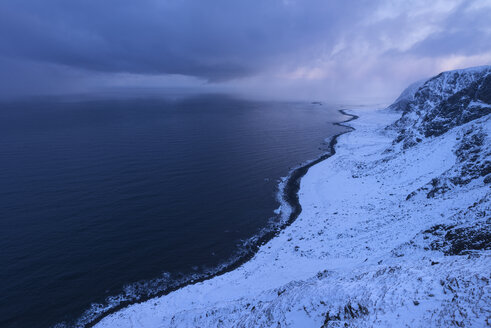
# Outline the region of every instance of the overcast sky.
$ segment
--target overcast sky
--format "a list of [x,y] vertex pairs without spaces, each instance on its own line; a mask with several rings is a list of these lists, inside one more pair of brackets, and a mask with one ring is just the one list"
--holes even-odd
[[0,96],[46,93],[73,93],[102,90],[115,87],[188,87],[205,91],[229,91],[276,99],[318,99],[336,102],[389,101],[398,95],[407,84],[449,69],[491,64],[491,0],[471,1],[450,0],[414,1],[237,0],[0,0]]

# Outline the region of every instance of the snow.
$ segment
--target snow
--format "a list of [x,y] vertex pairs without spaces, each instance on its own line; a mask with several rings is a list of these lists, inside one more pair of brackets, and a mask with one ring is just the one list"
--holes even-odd
[[454,94],[466,87],[481,76],[490,74],[491,70],[491,65],[481,66],[449,71],[444,72],[429,80],[425,83],[425,87],[427,85],[434,90],[440,90],[440,94]]
[[[302,179],[299,195],[302,212],[294,223],[282,231],[279,236],[262,246],[254,258],[235,270],[208,280],[184,287],[167,295],[125,308],[104,318],[95,327],[339,327],[346,323],[357,327],[450,327],[455,326],[486,327],[491,313],[490,280],[491,252],[479,249],[471,254],[447,256],[431,248],[425,231],[438,224],[454,224],[467,217],[474,217],[475,202],[482,200],[475,210],[490,212],[490,191],[480,178],[465,185],[456,187],[433,199],[420,192],[434,177],[441,176],[456,164],[455,150],[459,136],[475,122],[455,127],[441,136],[427,139],[411,148],[388,152],[397,132],[384,129],[402,116],[394,111],[375,109],[361,109],[351,111],[360,118],[350,123],[356,130],[339,137],[335,155],[312,167]],[[479,122],[488,135],[491,131],[490,121],[483,119]],[[407,196],[414,192],[415,196],[407,200]]]
[[486,108],[491,108],[491,105],[489,104],[484,103],[480,101],[472,101],[469,103],[469,107],[473,107]]

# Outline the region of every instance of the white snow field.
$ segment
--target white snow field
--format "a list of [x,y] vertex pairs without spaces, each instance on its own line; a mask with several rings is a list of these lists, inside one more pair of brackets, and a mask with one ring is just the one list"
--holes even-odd
[[254,258],[237,269],[209,280],[184,287],[167,295],[127,307],[101,320],[95,327],[378,327],[485,327],[491,324],[491,298],[489,281],[491,273],[491,253],[487,247],[466,248],[450,237],[472,225],[485,226],[484,232],[489,239],[490,188],[482,176],[464,184],[456,184],[430,197],[427,193],[434,178],[447,176],[458,165],[456,150],[469,131],[481,131],[484,136],[484,148],[489,150],[490,114],[452,128],[441,135],[429,137],[408,148],[394,146],[397,130],[385,128],[400,118],[402,113],[391,109],[359,109],[349,111],[360,118],[349,123],[355,130],[339,137],[335,155],[312,167],[302,179],[299,196],[302,211],[297,220],[261,248]]

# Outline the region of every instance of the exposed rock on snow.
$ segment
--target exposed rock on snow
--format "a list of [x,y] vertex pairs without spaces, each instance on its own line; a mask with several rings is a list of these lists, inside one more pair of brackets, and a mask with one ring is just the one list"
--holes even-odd
[[394,128],[398,129],[399,134],[394,143],[402,143],[404,148],[410,147],[421,141],[426,137],[438,136],[443,134],[452,128],[487,115],[491,113],[491,66],[483,66],[483,67],[445,72],[430,79],[417,89],[413,97],[410,93],[404,98],[407,102],[403,109],[402,117],[393,124]]
[[491,211],[490,172],[490,113],[491,67],[481,67],[443,73],[427,81],[402,102],[388,110],[355,110],[360,118],[350,123],[356,130],[339,138],[335,155],[309,169],[302,180],[299,195],[302,211],[297,220],[259,250],[254,258],[237,269],[209,280],[185,287],[162,297],[128,307],[103,319],[96,327],[424,327],[489,327],[491,314],[491,292],[489,282],[491,271],[490,215]]

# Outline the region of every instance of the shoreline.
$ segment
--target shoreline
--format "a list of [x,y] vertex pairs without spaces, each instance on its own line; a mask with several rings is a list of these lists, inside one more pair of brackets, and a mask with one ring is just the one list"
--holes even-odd
[[231,264],[220,270],[205,277],[190,280],[183,283],[158,292],[154,295],[143,297],[134,301],[124,301],[108,310],[103,312],[95,318],[86,323],[82,323],[82,327],[86,328],[90,328],[94,327],[105,318],[129,306],[146,302],[150,300],[164,296],[190,285],[197,284],[225,274],[235,270],[251,260],[258,252],[261,247],[279,235],[283,230],[291,225],[298,218],[302,211],[302,207],[299,198],[299,193],[301,180],[306,174],[310,168],[331,157],[336,154],[335,147],[340,136],[351,132],[356,129],[346,124],[360,117],[357,115],[347,113],[345,109],[341,109],[337,111],[350,118],[332,124],[346,128],[349,130],[337,134],[331,137],[329,142],[328,151],[316,159],[306,164],[292,170],[288,176],[282,194],[283,198],[291,209],[288,219],[281,223],[277,229],[272,229],[263,234],[251,245],[246,254],[240,257]]
[[[329,327],[333,326],[378,327],[410,326],[415,327],[446,327],[455,326],[484,327],[491,300],[488,292],[490,253],[484,249],[454,255],[434,246],[446,243],[446,228],[465,226],[477,219],[484,224],[489,207],[490,188],[478,178],[467,185],[447,190],[443,196],[427,197],[425,188],[435,178],[455,168],[457,156],[454,152],[466,131],[480,129],[491,135],[491,126],[486,118],[459,126],[438,137],[428,138],[411,148],[389,151],[398,133],[387,128],[401,117],[400,112],[377,108],[353,110],[363,115],[351,125],[356,130],[330,142],[336,149],[335,156],[329,156],[323,161],[309,163],[310,168],[300,180],[298,196],[300,215],[257,251],[253,258],[236,269],[224,274],[186,286],[167,295],[127,307],[112,315],[107,316],[97,324],[97,328],[132,327],[199,327],[204,328],[227,327]],[[288,191],[292,192],[303,170],[299,170],[298,176],[292,176]]]

